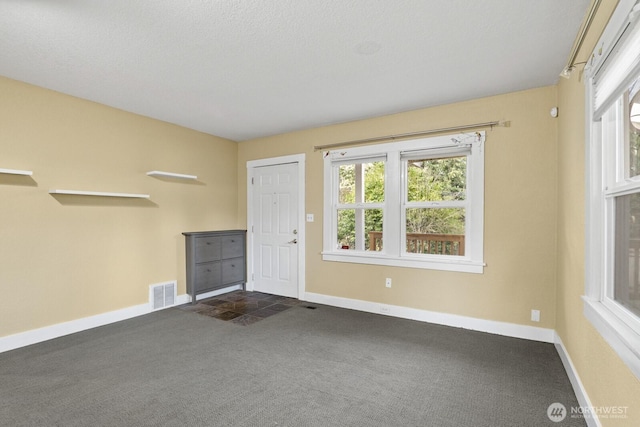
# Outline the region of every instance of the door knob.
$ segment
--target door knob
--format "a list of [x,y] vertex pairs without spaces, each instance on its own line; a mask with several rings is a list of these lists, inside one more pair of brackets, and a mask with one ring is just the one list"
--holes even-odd
[[288,242],[290,244],[297,244],[297,239],[294,239]]

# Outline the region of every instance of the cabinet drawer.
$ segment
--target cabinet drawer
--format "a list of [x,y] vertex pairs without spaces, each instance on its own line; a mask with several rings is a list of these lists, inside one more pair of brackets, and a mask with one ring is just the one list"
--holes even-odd
[[209,263],[205,263],[195,266],[195,288],[196,292],[202,290],[211,288],[221,284],[221,266],[220,262],[213,262]]
[[245,277],[245,273],[244,258],[240,257],[241,258],[237,258],[225,260],[222,261],[222,283],[225,284],[243,281]]
[[219,260],[221,255],[221,238],[217,237],[200,237],[196,238],[195,245],[195,263],[198,263],[210,261]]
[[238,235],[236,236],[226,236],[221,238],[222,242],[222,258],[225,259],[231,258],[240,257],[244,256],[244,247],[243,236]]

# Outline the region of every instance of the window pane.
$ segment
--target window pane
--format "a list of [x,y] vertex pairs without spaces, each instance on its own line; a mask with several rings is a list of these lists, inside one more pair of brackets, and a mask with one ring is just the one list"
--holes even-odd
[[628,155],[629,167],[628,169],[629,177],[640,175],[640,78],[634,81],[630,86],[628,92],[629,105],[628,110],[629,146]]
[[406,252],[411,253],[453,255],[464,256],[465,248],[465,209],[461,208],[407,208],[406,213]]
[[365,250],[370,251],[382,251],[383,214],[381,209],[366,209],[364,213],[365,219]]
[[383,214],[382,209],[339,209],[337,214],[338,228],[338,233],[337,240],[339,249],[351,250],[382,251]]
[[[342,204],[361,203],[384,202],[384,162],[380,161],[376,162],[339,165],[339,198],[338,202]],[[362,191],[358,190],[359,187]]]
[[339,165],[339,188],[338,203],[344,204],[349,203],[355,203],[355,164],[349,164],[347,165]]
[[640,316],[640,193],[616,197],[615,247],[614,299],[629,310]]
[[411,160],[407,161],[408,186],[407,187],[407,201],[442,201],[465,200],[466,196],[466,179],[467,157],[465,156],[439,159]]
[[338,226],[337,229],[338,234],[337,238],[338,242],[338,249],[355,249],[355,209],[341,209],[336,212],[338,216],[337,221]]

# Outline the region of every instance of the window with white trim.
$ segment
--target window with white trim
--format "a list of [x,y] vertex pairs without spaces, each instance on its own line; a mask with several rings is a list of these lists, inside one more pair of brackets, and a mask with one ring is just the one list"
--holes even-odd
[[593,62],[587,70],[587,110],[589,119],[587,161],[588,190],[587,203],[586,276],[585,315],[640,379],[640,55],[640,23],[636,16],[640,11],[640,2],[622,0],[612,18],[599,45],[605,47],[603,56],[594,53]]
[[479,273],[483,273],[484,149],[485,132],[476,132],[360,147],[340,149],[324,153],[324,229],[323,260],[333,261],[410,267]]

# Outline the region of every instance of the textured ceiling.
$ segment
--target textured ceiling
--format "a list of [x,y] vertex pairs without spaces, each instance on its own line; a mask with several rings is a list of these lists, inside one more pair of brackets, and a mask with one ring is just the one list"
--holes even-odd
[[199,0],[0,0],[0,75],[230,139],[242,140],[548,85],[556,83],[590,0]]

